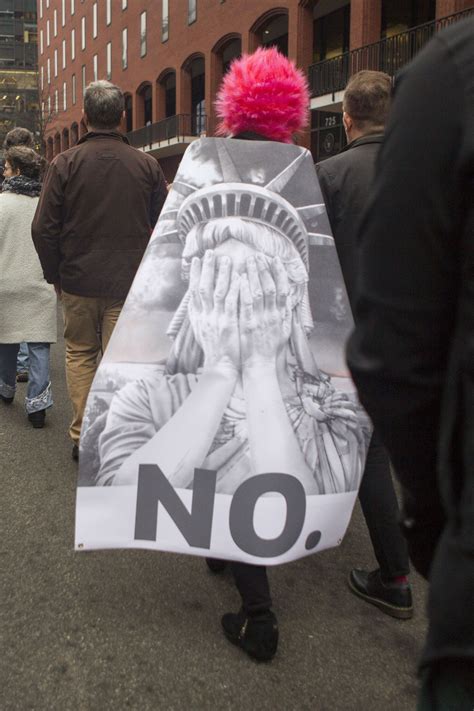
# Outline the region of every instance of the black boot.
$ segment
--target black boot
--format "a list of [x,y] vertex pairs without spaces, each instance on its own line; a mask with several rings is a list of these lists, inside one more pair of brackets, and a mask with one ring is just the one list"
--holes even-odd
[[276,617],[271,610],[249,615],[242,609],[237,613],[228,613],[223,616],[221,621],[224,633],[228,640],[241,648],[251,657],[259,661],[270,661],[274,656],[277,650],[278,640],[278,626]]
[[13,403],[14,397],[7,397],[3,395],[0,394],[0,401],[4,402],[3,403],[8,405]]
[[41,410],[28,414],[28,420],[30,421],[34,428],[43,428],[44,426],[46,414],[46,410]]
[[227,566],[227,561],[219,559],[211,558],[205,558],[208,569],[213,573],[216,574],[223,572]]

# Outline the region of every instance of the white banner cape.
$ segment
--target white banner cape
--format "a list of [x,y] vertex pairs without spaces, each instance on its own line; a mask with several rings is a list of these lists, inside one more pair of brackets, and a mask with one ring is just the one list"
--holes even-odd
[[344,345],[353,322],[320,188],[309,151],[296,146],[269,142],[203,138],[187,149],[91,389],[82,428],[76,519],[76,549],[86,550],[104,548],[148,548],[261,564],[279,564],[340,543],[349,522],[365,462],[371,426],[359,403],[344,361]]

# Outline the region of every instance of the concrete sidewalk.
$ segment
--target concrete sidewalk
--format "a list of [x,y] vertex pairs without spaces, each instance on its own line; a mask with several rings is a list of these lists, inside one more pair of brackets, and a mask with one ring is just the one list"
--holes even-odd
[[345,581],[351,567],[376,567],[365,526],[358,507],[342,547],[270,571],[273,598],[280,625],[280,648],[272,664],[257,665],[226,641],[220,632],[220,615],[239,608],[239,599],[229,575],[211,576],[202,559],[144,551],[73,553],[75,483],[77,471],[67,434],[70,412],[64,376],[64,350],[62,342],[52,348],[54,407],[48,412],[45,430],[34,430],[27,421],[22,405],[25,386],[20,384],[16,402],[11,407],[0,406],[1,555],[0,704],[2,711],[50,710],[67,711],[221,709],[341,711],[401,711],[414,709],[417,689],[416,665],[425,633],[425,584],[414,575],[415,619],[403,622],[392,619],[351,595]]

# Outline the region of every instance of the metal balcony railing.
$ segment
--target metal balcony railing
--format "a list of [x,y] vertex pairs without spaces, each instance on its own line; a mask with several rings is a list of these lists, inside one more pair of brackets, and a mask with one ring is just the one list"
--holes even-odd
[[467,10],[414,27],[404,32],[343,54],[336,57],[313,64],[309,68],[309,80],[312,97],[338,92],[344,89],[350,76],[363,69],[383,71],[393,76],[398,70],[414,58],[417,53],[433,36],[437,32],[445,27],[473,14],[474,6]]
[[168,141],[170,144],[173,139],[182,139],[186,137],[197,137],[207,132],[207,117],[203,114],[178,114],[127,133],[127,137],[131,145],[137,148],[143,148],[154,144]]

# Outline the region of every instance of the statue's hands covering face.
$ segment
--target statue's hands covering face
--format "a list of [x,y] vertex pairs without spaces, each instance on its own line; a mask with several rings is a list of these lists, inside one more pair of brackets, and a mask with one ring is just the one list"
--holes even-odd
[[213,251],[208,250],[202,260],[196,257],[192,260],[190,275],[190,287],[191,297],[189,305],[189,316],[196,340],[204,352],[204,368],[224,367],[238,372],[241,366],[240,343],[238,320],[238,307],[240,279],[237,273],[232,270],[232,260],[226,256],[216,257]]
[[239,371],[261,365],[275,366],[278,354],[288,342],[291,334],[291,311],[288,276],[279,257],[273,259],[270,266],[259,254],[247,258],[244,274],[239,275],[233,267],[232,259],[227,256],[218,257],[209,249],[202,260],[196,257],[192,261],[190,275],[190,291],[189,316],[196,340],[204,353],[204,367],[224,366]]
[[265,259],[258,255],[247,257],[246,273],[241,276],[240,287],[240,303],[239,322],[242,365],[243,369],[261,365],[275,365],[278,354],[289,341],[291,330],[291,307],[289,301],[289,281],[281,260],[277,257],[273,259],[269,268]]

